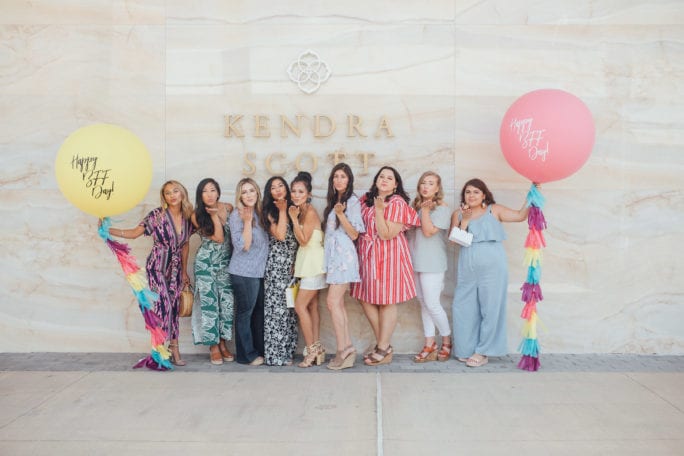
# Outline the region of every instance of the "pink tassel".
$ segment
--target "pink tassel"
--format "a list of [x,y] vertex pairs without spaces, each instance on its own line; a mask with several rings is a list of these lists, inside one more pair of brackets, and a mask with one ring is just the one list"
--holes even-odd
[[519,369],[528,371],[533,372],[538,370],[541,366],[540,361],[538,357],[532,357],[524,354],[521,358],[517,366]]
[[123,271],[125,275],[128,275],[137,273],[140,269],[136,263],[135,259],[125,258],[127,259],[120,259],[120,263]]
[[547,228],[547,226],[542,210],[535,206],[531,206],[528,215],[528,223],[529,229],[535,229],[540,231]]
[[543,296],[539,284],[532,284],[525,282],[521,288],[522,292],[522,301],[525,302],[533,301],[538,302],[543,300]]
[[152,346],[156,346],[165,344],[166,339],[166,334],[161,327],[151,328],[147,327],[151,335],[151,342]]
[[536,306],[537,302],[534,300],[530,300],[532,301],[527,302],[523,308],[522,310],[521,317],[522,318],[526,320],[529,320],[532,314],[532,313],[536,312]]
[[541,249],[541,248],[546,246],[544,237],[542,231],[535,229],[530,229],[524,245],[527,248]]

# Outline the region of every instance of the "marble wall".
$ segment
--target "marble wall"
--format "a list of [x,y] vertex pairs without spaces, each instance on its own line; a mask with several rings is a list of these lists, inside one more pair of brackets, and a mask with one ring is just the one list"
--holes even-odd
[[[326,178],[335,152],[345,153],[357,176],[357,189],[365,190],[380,164],[396,165],[413,194],[418,176],[429,168],[441,172],[451,207],[464,181],[477,175],[487,181],[501,204],[520,206],[530,183],[509,168],[498,146],[498,131],[504,112],[519,95],[538,88],[559,88],[577,95],[590,107],[596,123],[596,145],[588,162],[576,175],[544,186],[548,226],[542,283],[545,300],[538,306],[543,325],[539,335],[544,352],[610,352],[684,354],[684,264],[678,252],[684,237],[684,150],[684,4],[681,0],[475,1],[471,0],[303,2],[65,0],[9,1],[0,3],[0,190],[0,351],[147,351],[148,339],[138,310],[114,258],[96,235],[97,221],[70,205],[59,192],[52,167],[58,148],[69,133],[93,122],[117,123],[135,132],[148,147],[154,165],[153,184],[141,205],[117,218],[117,226],[134,226],[158,201],[158,187],[170,177],[184,182],[192,192],[200,178],[213,175],[223,185],[223,200],[233,201],[235,183],[253,163],[254,178],[263,183],[269,176],[267,164],[291,179],[298,168],[311,169],[311,156],[318,160],[314,178],[317,208],[322,209]],[[521,263],[526,224],[507,225],[510,273],[508,326],[510,351],[516,350],[521,326],[519,287],[526,273]],[[316,51],[333,75],[309,96],[288,78],[287,68],[307,48]],[[401,352],[415,351],[422,343],[418,304],[402,304],[394,345]],[[354,339],[360,349],[370,342],[369,330],[357,303],[348,300]],[[301,137],[281,137],[280,115],[292,120],[304,115]],[[225,115],[241,115],[245,137],[225,137]],[[315,115],[324,115],[336,121],[336,131],[328,137],[315,136]],[[360,116],[367,137],[347,136],[347,115]],[[254,137],[256,115],[268,118],[270,137]],[[450,309],[455,273],[452,261],[443,298],[445,308]],[[182,321],[182,350],[205,351],[192,345],[188,321]],[[151,243],[147,239],[130,242],[142,265]],[[332,348],[334,339],[325,305],[322,332]],[[382,117],[387,119],[394,135],[373,136]]]

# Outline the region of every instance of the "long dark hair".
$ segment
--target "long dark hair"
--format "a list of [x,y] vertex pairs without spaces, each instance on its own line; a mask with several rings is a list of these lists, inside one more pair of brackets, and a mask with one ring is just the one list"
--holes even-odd
[[[286,195],[285,199],[288,207],[292,205],[290,190],[288,185],[284,178],[280,176],[272,176],[266,183],[264,187],[264,193],[262,207],[262,222],[265,229],[270,235],[270,227],[272,223],[277,224],[279,220],[280,213],[271,194],[271,187],[275,181],[279,180],[283,183],[286,191]],[[288,223],[290,222],[289,217],[287,217]]]
[[[325,230],[328,217],[337,202],[338,203],[345,204],[349,198],[353,195],[353,189],[354,177],[351,168],[345,163],[341,162],[334,166],[331,171],[328,181],[327,200],[327,205],[323,214],[323,229]],[[348,179],[348,183],[344,192],[338,197],[337,191],[335,189],[333,183],[335,173],[340,170],[343,171],[346,175]],[[339,219],[336,218],[335,223],[336,223],[335,227],[339,228]]]
[[221,190],[217,181],[212,178],[206,178],[201,180],[197,187],[196,192],[195,217],[198,225],[198,229],[200,233],[206,236],[213,236],[214,232],[214,225],[203,201],[202,196],[205,187],[209,184],[213,184],[217,191],[219,199],[221,195]]
[[482,180],[477,178],[473,178],[466,182],[463,187],[461,193],[461,204],[465,204],[465,195],[466,187],[472,186],[480,190],[484,195],[484,203],[488,205],[495,204],[495,201],[493,195],[486,185]]
[[[365,195],[365,205],[368,207],[372,207],[374,204],[374,200],[378,195],[378,190],[376,182],[380,174],[383,170],[387,169],[393,172],[397,186],[394,194],[399,195],[408,205],[410,201],[409,197],[406,193],[403,188],[403,183],[401,177],[397,171],[397,170],[390,166],[383,166],[378,171],[373,179],[372,185],[369,191]],[[385,199],[385,202],[387,202],[392,195],[388,195]]]

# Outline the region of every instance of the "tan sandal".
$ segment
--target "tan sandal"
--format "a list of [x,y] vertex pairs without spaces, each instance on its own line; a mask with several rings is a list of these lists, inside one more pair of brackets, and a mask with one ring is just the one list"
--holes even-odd
[[471,367],[480,367],[486,365],[488,362],[488,357],[483,355],[475,354],[474,353],[466,362],[466,366]]
[[178,344],[176,343],[174,344],[170,343],[168,347],[170,352],[170,362],[175,365],[178,366],[184,366],[187,364],[186,361],[182,360],[178,349]]
[[393,350],[391,345],[385,350],[378,348],[364,361],[366,365],[374,366],[391,363],[393,356]]

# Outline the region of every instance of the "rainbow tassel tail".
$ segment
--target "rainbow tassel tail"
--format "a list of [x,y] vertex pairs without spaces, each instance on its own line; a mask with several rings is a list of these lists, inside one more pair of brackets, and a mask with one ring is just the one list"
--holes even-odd
[[137,300],[145,322],[145,328],[150,332],[152,349],[150,354],[139,361],[133,368],[147,367],[152,370],[162,371],[174,369],[170,362],[170,355],[165,346],[166,334],[162,328],[160,319],[153,311],[153,306],[159,296],[148,288],[147,281],[137,264],[136,258],[130,252],[130,247],[126,244],[113,240],[109,234],[109,229],[111,225],[111,218],[105,217],[97,233],[115,255]]
[[524,260],[524,264],[528,267],[527,277],[521,288],[522,292],[522,300],[525,304],[521,313],[521,317],[526,320],[522,332],[523,338],[518,349],[522,356],[518,364],[518,368],[529,371],[536,371],[541,367],[539,358],[540,348],[537,336],[537,303],[543,300],[542,292],[539,284],[541,276],[542,250],[546,245],[543,233],[547,226],[542,210],[546,200],[533,183],[527,196],[527,206],[530,207],[528,218],[529,232],[525,242],[526,251]]

